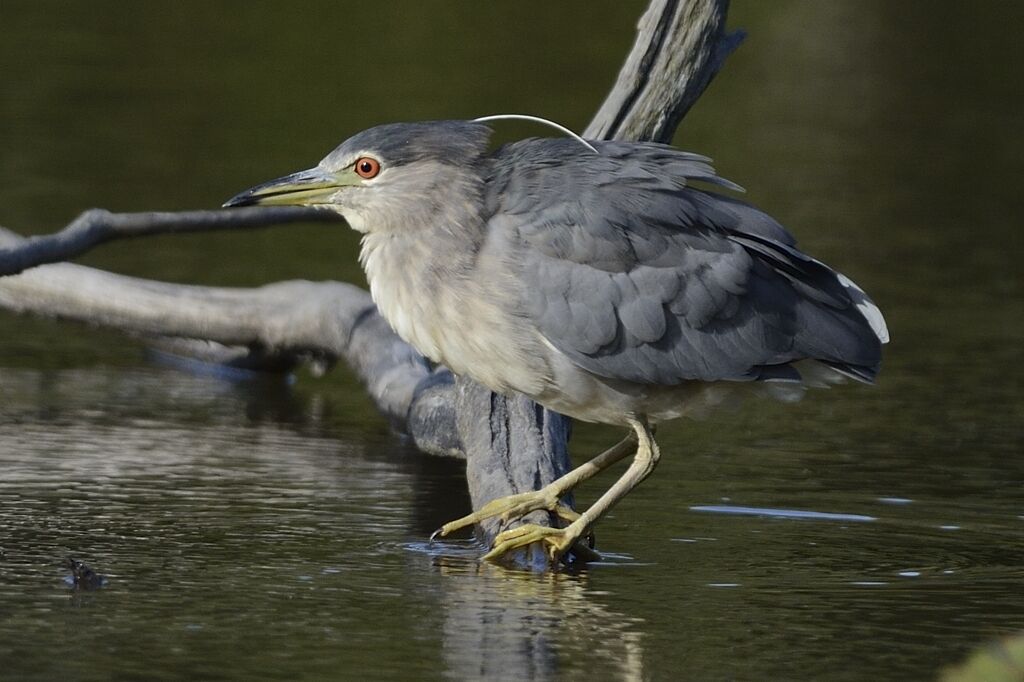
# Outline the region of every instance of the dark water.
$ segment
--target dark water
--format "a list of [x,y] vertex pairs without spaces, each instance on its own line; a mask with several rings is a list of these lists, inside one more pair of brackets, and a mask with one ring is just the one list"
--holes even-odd
[[[287,382],[228,381],[162,365],[133,340],[76,326],[0,315],[0,676],[4,679],[474,679],[926,679],[985,640],[1024,629],[1024,455],[1022,248],[1024,120],[1020,41],[1024,12],[1014,3],[735,2],[732,16],[751,36],[681,129],[678,144],[715,157],[720,171],[790,227],[808,250],[856,278],[885,310],[893,337],[878,388],[848,386],[814,394],[797,406],[756,402],[701,422],[674,422],[659,433],[665,457],[656,475],[597,527],[598,543],[610,559],[578,575],[534,576],[479,565],[469,542],[425,545],[430,530],[468,507],[458,462],[423,457],[391,433],[346,371]],[[130,210],[210,207],[257,181],[310,165],[350,132],[383,121],[526,111],[582,128],[614,77],[643,3],[398,4],[142,3],[0,4],[0,224],[25,232],[52,231],[88,205]],[[319,225],[244,234],[165,238],[105,246],[82,261],[125,273],[178,281],[246,286],[284,278],[359,280],[352,234]],[[110,579],[102,590],[75,594],[65,584],[67,555],[87,560]],[[580,427],[572,445],[582,457],[618,437],[612,428]],[[604,480],[581,491],[582,502],[594,498]]]

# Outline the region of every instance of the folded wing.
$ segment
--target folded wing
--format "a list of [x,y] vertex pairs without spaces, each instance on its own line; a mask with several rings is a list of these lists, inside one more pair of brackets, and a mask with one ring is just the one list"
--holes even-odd
[[882,315],[866,295],[847,278],[796,249],[794,239],[768,215],[740,201],[689,186],[694,181],[731,186],[716,176],[704,158],[657,145],[598,143],[599,154],[550,141],[529,141],[498,150],[519,172],[491,177],[491,201],[500,202],[500,224],[494,224],[516,248],[512,260],[523,285],[522,314],[529,317],[549,343],[590,372],[605,378],[664,385],[688,381],[800,380],[791,363],[812,358],[858,380],[871,381],[878,372],[881,344],[888,340]]

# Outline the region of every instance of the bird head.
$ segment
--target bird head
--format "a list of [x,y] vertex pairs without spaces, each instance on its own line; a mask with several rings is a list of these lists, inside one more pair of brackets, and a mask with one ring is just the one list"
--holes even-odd
[[467,121],[436,121],[380,125],[356,134],[337,147],[315,167],[263,183],[238,194],[227,201],[225,207],[260,205],[320,206],[340,213],[352,228],[364,233],[404,230],[453,210],[451,198],[458,197],[461,204],[479,197],[481,180],[477,167],[487,148],[491,130],[485,124]]

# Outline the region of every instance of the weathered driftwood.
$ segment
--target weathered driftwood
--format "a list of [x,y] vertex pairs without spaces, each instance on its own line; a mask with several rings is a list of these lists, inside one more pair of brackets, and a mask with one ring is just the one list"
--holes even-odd
[[[102,326],[154,339],[157,344],[171,352],[250,369],[289,370],[304,359],[324,368],[340,358],[353,368],[370,393],[380,411],[399,429],[408,432],[421,450],[435,454],[462,454],[455,429],[453,380],[446,368],[435,368],[395,334],[377,312],[368,292],[357,286],[338,282],[287,281],[249,289],[238,289],[171,284],[119,275],[80,265],[61,263],[37,267],[15,276],[0,278],[0,308]],[[29,241],[0,227],[0,247],[11,250]]]
[[[282,282],[254,289],[232,289],[169,284],[121,276],[69,263],[33,267],[72,258],[109,239],[173,232],[250,228],[275,223],[337,221],[335,214],[317,210],[258,208],[174,213],[114,214],[99,210],[85,212],[60,233],[26,240],[8,232],[0,233],[0,274],[23,273],[0,279],[0,305],[8,310],[80,321],[153,337],[175,339],[174,348],[213,361],[264,369],[285,370],[306,359],[323,368],[341,358],[355,370],[382,412],[425,452],[462,455],[467,457],[467,478],[474,509],[496,497],[526,491],[550,481],[571,467],[567,451],[570,421],[519,396],[498,396],[465,379],[454,380],[445,368],[435,368],[391,331],[364,290],[342,283]],[[637,39],[610,94],[584,135],[593,138],[669,140],[682,117],[697,99],[743,36],[724,31],[728,0],[654,0],[640,21]],[[511,562],[541,570],[553,567],[543,553],[531,550],[511,557]],[[486,523],[480,530],[487,541],[497,532],[497,523]],[[534,513],[529,521],[554,524],[547,514]]]
[[729,56],[746,37],[743,31],[726,32],[728,0],[653,0],[638,23],[638,35],[612,89],[584,133],[589,139],[613,139],[670,142],[682,118],[697,101]]
[[58,233],[31,237],[16,244],[0,248],[0,275],[11,275],[39,265],[70,260],[107,241],[160,234],[194,232],[227,229],[244,229],[300,222],[342,222],[341,217],[331,212],[304,207],[265,207],[223,211],[147,212],[128,214],[113,213],[102,209],[92,209],[84,212]]

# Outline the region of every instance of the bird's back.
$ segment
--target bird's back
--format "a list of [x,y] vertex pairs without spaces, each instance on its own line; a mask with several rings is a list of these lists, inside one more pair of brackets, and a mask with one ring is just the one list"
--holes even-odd
[[694,182],[735,188],[717,176],[705,158],[656,144],[596,143],[597,154],[573,140],[527,140],[500,148],[485,166],[489,239],[498,239],[508,253],[503,255],[521,284],[516,313],[536,328],[546,343],[584,371],[607,381],[645,386],[675,386],[690,382],[801,380],[796,363],[809,359],[866,382],[873,380],[879,368],[881,344],[888,340],[882,316],[863,292],[847,278],[799,251],[789,233],[765,213],[735,199],[691,186]]

